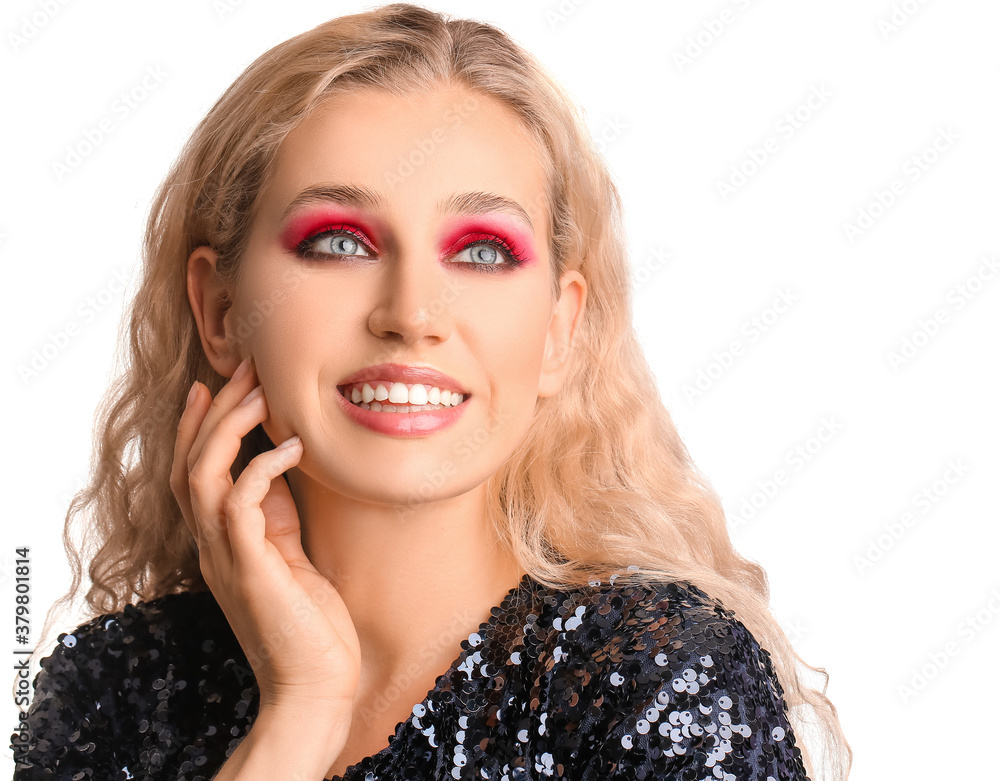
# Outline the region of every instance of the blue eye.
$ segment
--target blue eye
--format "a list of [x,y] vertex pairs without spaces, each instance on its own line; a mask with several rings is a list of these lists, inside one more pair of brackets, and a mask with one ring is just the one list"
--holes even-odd
[[455,258],[471,250],[471,260],[464,263],[487,273],[496,273],[515,269],[526,260],[498,237],[491,237],[472,241],[455,254]]
[[478,265],[504,265],[506,261],[501,255],[497,248],[488,242],[476,242],[465,247],[457,256],[471,250],[471,263]]
[[[335,226],[313,234],[302,241],[298,246],[297,251],[300,256],[306,259],[323,261],[332,257],[351,258],[372,258],[377,254],[362,236],[347,226]],[[516,268],[524,262],[524,258],[517,253],[500,238],[492,236],[471,241],[452,255],[458,264],[470,266],[487,273],[495,273]],[[464,255],[468,260],[460,260]]]
[[331,255],[349,257],[357,256],[364,257],[371,257],[370,253],[360,239],[352,231],[344,229],[326,231],[308,238],[300,245],[300,252],[303,256],[313,258],[320,258]]

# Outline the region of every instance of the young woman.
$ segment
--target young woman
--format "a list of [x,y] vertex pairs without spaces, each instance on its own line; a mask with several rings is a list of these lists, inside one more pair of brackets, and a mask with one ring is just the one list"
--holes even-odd
[[618,194],[571,102],[532,57],[494,27],[397,4],[331,21],[267,51],[240,76],[198,127],[155,199],[147,230],[145,275],[131,314],[131,367],[104,410],[95,480],[71,507],[69,521],[86,507],[95,548],[87,600],[98,617],[65,635],[42,666],[23,732],[13,737],[17,778],[418,779],[639,778],[818,779],[819,762],[796,738],[806,710],[820,727],[829,778],[845,778],[850,756],[829,701],[800,682],[796,654],[770,614],[764,571],[732,550],[718,498],[695,470],[660,401],[630,323],[627,263]]

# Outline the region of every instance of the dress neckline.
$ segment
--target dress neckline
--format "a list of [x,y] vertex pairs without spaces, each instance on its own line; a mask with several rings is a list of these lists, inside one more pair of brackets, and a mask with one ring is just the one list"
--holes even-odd
[[469,644],[469,638],[474,634],[479,635],[480,641],[475,647],[476,652],[486,648],[498,620],[511,609],[514,598],[523,593],[531,592],[540,585],[526,572],[517,585],[509,589],[499,604],[491,607],[489,619],[480,623],[479,627],[460,643],[459,653],[445,672],[437,677],[433,686],[419,703],[414,703],[408,715],[396,725],[387,745],[374,754],[364,757],[346,768],[342,774],[329,777],[324,776],[324,781],[341,781],[360,771],[360,767],[368,762],[375,763],[382,757],[391,751],[395,743],[401,739],[403,731],[413,716],[413,709],[420,705],[426,708],[433,695],[438,694],[459,668],[472,648],[462,647]]

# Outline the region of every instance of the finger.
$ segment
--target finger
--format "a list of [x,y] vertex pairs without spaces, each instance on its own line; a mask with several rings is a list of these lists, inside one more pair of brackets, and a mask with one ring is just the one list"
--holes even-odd
[[225,502],[234,489],[231,473],[232,466],[237,457],[244,437],[256,426],[267,418],[267,409],[261,388],[257,385],[240,404],[222,417],[206,441],[202,451],[189,473],[189,486],[193,510],[201,525],[202,539],[212,550],[217,562],[221,565],[231,563],[232,555],[228,533]]
[[[274,482],[282,482],[280,475],[299,462],[302,452],[301,440],[295,435],[276,448],[255,456],[237,480],[233,489],[224,501],[230,543],[235,561],[254,561],[265,553],[267,546],[266,532],[269,521],[265,516],[262,505]],[[283,511],[296,514],[294,504],[285,507]]]
[[207,408],[202,399],[201,384],[195,380],[189,393],[186,406],[179,421],[173,454],[173,458],[169,480],[170,487],[181,510],[182,516],[196,542],[200,543],[201,533],[197,519],[193,516],[188,483],[188,455],[199,430]]
[[[282,559],[291,566],[296,564],[308,569],[313,568],[303,548],[301,536],[301,526],[298,512],[287,481],[279,476],[271,480],[270,488],[260,505],[265,518],[265,537],[277,550]],[[305,446],[300,442],[296,447],[299,452],[293,463],[285,467],[285,471],[299,465]]]
[[188,486],[190,470],[200,454],[204,441],[214,428],[218,412],[218,398],[228,399],[235,393],[226,389],[233,385],[248,385],[252,387],[256,382],[256,377],[252,364],[252,358],[248,357],[236,369],[231,380],[214,400],[209,393],[207,407],[201,390],[202,384],[196,380],[192,386],[185,409],[182,414],[175,446],[170,482],[171,487],[182,510],[182,514],[197,542],[200,538],[197,518],[193,518]]
[[256,372],[252,357],[247,357],[235,370],[232,377],[217,393],[203,418],[201,428],[189,452],[188,461],[189,471],[200,457],[205,446],[219,422],[228,412],[237,406],[258,383]]

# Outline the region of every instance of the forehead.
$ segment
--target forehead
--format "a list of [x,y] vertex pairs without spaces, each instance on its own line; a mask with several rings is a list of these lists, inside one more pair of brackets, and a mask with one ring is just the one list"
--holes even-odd
[[381,90],[367,89],[331,95],[286,136],[279,150],[267,198],[269,211],[284,210],[300,191],[318,185],[352,185],[374,192],[386,210],[428,210],[459,192],[489,192],[517,202],[528,214],[538,241],[548,240],[547,184],[541,146],[513,111],[495,99],[456,85],[444,85],[399,96]]

